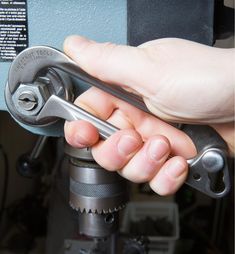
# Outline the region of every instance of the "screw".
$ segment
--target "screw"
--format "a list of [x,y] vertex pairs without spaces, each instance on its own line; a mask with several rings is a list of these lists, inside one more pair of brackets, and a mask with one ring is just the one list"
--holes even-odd
[[38,99],[36,95],[31,91],[25,91],[21,93],[18,98],[18,105],[23,109],[27,111],[30,111],[34,109],[38,104]]

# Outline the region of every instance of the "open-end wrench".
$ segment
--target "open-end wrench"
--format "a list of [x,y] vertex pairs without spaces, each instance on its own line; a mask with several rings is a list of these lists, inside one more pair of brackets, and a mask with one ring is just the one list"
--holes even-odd
[[[109,85],[91,76],[80,68],[77,64],[64,54],[56,49],[44,46],[39,46],[27,49],[19,54],[14,61],[9,71],[9,75],[5,93],[7,98],[14,94],[20,84],[32,84],[37,78],[39,73],[44,69],[53,67],[61,70],[73,76],[82,80],[91,85],[99,88],[123,100],[148,113],[150,113],[141,98],[113,85]],[[182,129],[193,141],[198,153],[196,157],[188,160],[189,168],[190,169],[186,183],[212,197],[221,197],[228,193],[230,186],[228,167],[226,156],[227,146],[223,140],[212,128],[205,126],[183,125]],[[42,108],[36,115],[34,124],[42,120],[51,119],[50,117],[59,117],[70,121],[80,119],[89,121],[97,127],[102,138],[106,139],[118,129],[112,125],[99,119],[80,108],[52,94]]]
[[20,53],[15,59],[9,70],[8,81],[8,85],[10,93],[13,94],[15,90],[16,90],[20,83],[32,83],[36,78],[41,70],[49,67],[53,67],[61,70],[89,84],[98,88],[123,100],[146,112],[151,114],[141,98],[134,94],[125,92],[124,90],[116,86],[111,86],[93,77],[80,68],[76,63],[63,53],[56,49],[50,47],[44,46],[35,46],[27,49]]
[[[197,148],[202,147],[202,148],[195,158],[187,160],[189,167],[189,174],[186,183],[195,188],[213,197],[219,197],[225,195],[229,189],[228,183],[229,183],[229,178],[227,174],[226,156],[225,151],[221,146],[221,140],[220,136],[207,126],[187,126],[186,133],[193,139],[194,143]],[[54,95],[52,95],[47,101],[40,113],[38,114],[37,119],[40,120],[52,117],[58,117],[69,121],[78,120],[83,120],[88,121],[94,125],[98,130],[101,138],[106,139],[115,132],[119,130],[119,129],[111,124],[96,117],[88,112],[77,106]],[[223,182],[217,182],[218,180],[214,179],[215,183],[210,183],[219,171],[223,172],[224,181],[228,181],[226,184]],[[211,143],[206,147],[202,146],[202,139],[205,138]],[[210,140],[205,136],[209,134],[213,134],[213,138]],[[221,184],[224,186],[212,186],[212,184]]]

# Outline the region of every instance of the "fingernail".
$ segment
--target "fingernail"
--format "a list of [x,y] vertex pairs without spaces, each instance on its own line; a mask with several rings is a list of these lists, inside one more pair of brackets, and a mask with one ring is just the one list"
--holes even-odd
[[80,147],[87,147],[89,143],[89,140],[88,140],[82,136],[79,132],[77,132],[74,137],[75,140],[74,140],[77,146],[78,145]]
[[183,174],[185,170],[185,166],[182,162],[178,161],[177,160],[174,164],[170,164],[169,167],[168,166],[165,170],[165,173],[172,177],[172,178],[176,178],[175,179],[179,177]]
[[148,152],[151,159],[154,160],[158,161],[162,159],[169,151],[169,147],[168,143],[167,143],[163,140],[152,140],[148,148]]
[[127,156],[135,151],[139,147],[139,143],[138,140],[131,136],[127,135],[122,135],[117,144],[118,152],[123,156]]

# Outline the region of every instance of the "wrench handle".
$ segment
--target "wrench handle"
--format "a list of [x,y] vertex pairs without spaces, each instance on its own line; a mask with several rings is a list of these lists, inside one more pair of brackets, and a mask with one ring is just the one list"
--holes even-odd
[[225,196],[229,192],[230,188],[230,180],[228,164],[227,158],[227,154],[228,148],[226,142],[222,138],[212,127],[204,125],[183,125],[181,129],[183,131],[192,139],[197,150],[197,154],[193,159],[188,160],[188,164],[190,165],[190,169],[185,183],[202,192],[214,198],[219,198]]

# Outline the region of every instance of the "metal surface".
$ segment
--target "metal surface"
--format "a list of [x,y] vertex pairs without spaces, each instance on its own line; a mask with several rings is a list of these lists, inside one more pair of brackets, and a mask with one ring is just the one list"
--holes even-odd
[[[11,93],[9,89],[8,82],[5,88],[5,98],[7,106],[9,111],[16,120],[21,123],[32,126],[47,126],[49,122],[50,125],[56,121],[55,117],[47,118],[45,122],[45,120],[40,121],[36,120],[37,115],[40,111],[50,96],[50,95],[55,94],[64,99],[69,100],[73,100],[72,86],[71,81],[69,77],[66,73],[60,71],[56,71],[52,68],[48,68],[39,72],[37,76],[33,82],[25,83],[19,83],[14,93]],[[14,76],[14,73],[11,74]]]
[[212,127],[201,125],[183,125],[181,129],[192,139],[196,148],[198,153],[196,157],[192,159],[188,160],[190,166],[188,176],[186,180],[186,183],[196,189],[214,198],[219,198],[225,196],[229,191],[231,186],[230,182],[230,178],[228,165],[227,152],[227,144],[221,137]]
[[123,178],[119,176],[117,172],[108,172],[97,164],[92,157],[90,149],[79,149],[71,148],[66,150],[67,154],[70,158],[69,162],[70,184],[70,205],[74,210],[78,211],[79,225],[79,232],[86,235],[97,238],[105,238],[116,232],[118,229],[119,219],[118,221],[119,216],[118,211],[123,208],[128,200],[128,190],[127,181]]
[[45,164],[44,167],[42,161],[40,158],[42,151],[47,143],[48,137],[44,136],[40,136],[37,140],[30,153],[24,154],[21,155],[18,159],[16,165],[16,169],[19,174],[24,177],[30,178],[34,178],[40,176],[45,168]]
[[[49,1],[39,0],[27,0],[28,14],[28,22],[29,46],[38,45],[51,45],[54,47],[62,49],[64,39],[71,34],[79,34],[101,42],[110,41],[121,44],[126,44],[127,40],[127,15],[126,0],[104,0],[100,1],[94,0],[71,0],[59,1],[53,0]],[[0,62],[0,110],[7,110],[4,99],[4,87],[7,79],[7,75],[11,62]],[[23,127],[38,133],[42,130],[37,127],[31,129],[28,125]],[[83,90],[86,88],[83,85]]]
[[47,101],[40,113],[38,115],[36,119],[37,121],[45,120],[52,117],[57,117],[68,120],[68,121],[77,120],[84,120],[88,121],[94,125],[99,131],[101,137],[104,139],[108,138],[111,135],[119,129],[114,126],[96,117],[88,112],[77,106],[58,97],[59,96],[52,95]]
[[202,158],[202,166],[210,173],[217,172],[223,169],[225,163],[224,160],[223,156],[219,153],[221,152],[219,151],[211,150],[213,151],[207,151],[205,155]]
[[44,92],[42,90],[47,89],[46,84],[45,84],[38,82],[34,82],[34,84],[29,85],[21,84],[13,95],[12,100],[18,112],[23,115],[30,115],[30,116],[38,114],[41,109],[49,97],[49,92],[47,97],[43,96]]
[[89,214],[84,213],[80,213],[79,216],[79,230],[81,234],[84,234],[92,237],[103,238],[107,237],[114,233],[118,230],[119,224],[119,217],[117,212],[107,214],[103,214],[87,213]]
[[131,93],[124,92],[122,88],[108,84],[93,77],[84,71],[72,60],[67,56],[58,50],[50,47],[44,46],[35,46],[27,49],[23,51],[16,57],[9,70],[7,89],[11,93],[9,94],[14,94],[20,84],[25,84],[34,82],[38,76],[41,70],[53,67],[61,70],[85,82],[119,98],[148,113],[150,113],[146,106],[141,98]]
[[33,159],[37,159],[40,155],[46,144],[48,140],[48,137],[44,136],[40,136],[37,140],[35,145],[32,150],[30,154],[30,158]]
[[121,254],[121,252],[116,252],[116,250],[112,248],[114,244],[112,242],[113,235],[112,237],[111,235],[110,239],[104,239],[100,240],[96,238],[92,239],[91,238],[87,239],[75,239],[77,240],[71,239],[65,239],[64,244],[64,248],[65,252],[62,253],[65,254]]
[[31,111],[32,110],[36,107],[38,103],[38,99],[32,91],[25,91],[21,93],[18,97],[18,101],[19,107],[20,107],[25,110],[27,111]]
[[[112,213],[119,210],[123,208],[128,199],[128,186],[127,181],[123,178],[116,172],[109,172],[105,170],[96,163],[93,158],[91,154],[90,149],[79,149],[71,148],[70,151],[69,156],[74,156],[75,154],[72,150],[76,150],[76,156],[70,158],[69,170],[70,174],[70,204],[72,208],[78,211],[89,213],[94,213],[101,214]],[[85,153],[87,154],[85,160],[83,159]],[[90,156],[89,160],[86,159]]]
[[227,164],[224,163],[226,156],[222,150],[214,148],[209,148],[199,154],[194,158],[188,161],[189,166],[190,165],[189,169],[189,173],[185,183],[198,190],[203,192],[209,196],[217,198],[222,197],[228,193],[230,189],[230,182],[228,169]]

